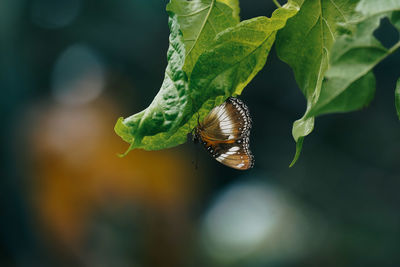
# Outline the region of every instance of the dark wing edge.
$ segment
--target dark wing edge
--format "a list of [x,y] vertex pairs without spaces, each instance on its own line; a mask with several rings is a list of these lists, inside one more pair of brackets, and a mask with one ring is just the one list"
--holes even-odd
[[252,168],[254,165],[254,157],[249,148],[249,140],[250,130],[252,126],[252,122],[248,108],[239,98],[229,97],[224,103],[214,108],[197,128],[197,133],[207,151],[219,162],[229,167],[239,170],[246,170]]

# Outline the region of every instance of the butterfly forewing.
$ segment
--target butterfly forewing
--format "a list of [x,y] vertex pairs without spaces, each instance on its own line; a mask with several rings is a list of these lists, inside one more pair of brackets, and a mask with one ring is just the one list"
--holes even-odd
[[249,149],[249,136],[251,125],[251,121],[248,109],[243,102],[236,98],[230,97],[222,104],[214,108],[197,128],[196,133],[198,137],[209,152],[220,162],[232,168],[244,170],[252,167],[254,162],[253,157]]
[[230,97],[227,101],[222,104],[214,108],[204,120],[202,124],[201,124],[203,132],[206,134],[209,139],[222,140],[234,140],[242,138],[244,135],[248,135],[251,127],[251,121],[248,110],[244,103],[238,99]]

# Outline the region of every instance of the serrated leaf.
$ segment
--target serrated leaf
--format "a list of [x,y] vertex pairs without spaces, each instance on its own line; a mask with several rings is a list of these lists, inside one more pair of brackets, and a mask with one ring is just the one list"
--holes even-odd
[[171,26],[170,48],[168,54],[169,61],[166,73],[166,78],[158,94],[150,106],[145,110],[126,119],[119,119],[114,130],[126,141],[132,144],[129,149],[142,148],[148,150],[157,150],[179,145],[186,141],[186,136],[197,124],[197,120],[205,117],[212,108],[221,103],[229,96],[240,94],[244,88],[264,65],[278,30],[285,26],[286,20],[297,13],[298,6],[291,2],[283,7],[278,9],[273,13],[272,18],[260,17],[244,21],[218,34],[210,48],[200,55],[189,77],[182,75],[183,62],[185,51],[182,35],[180,31],[177,17],[171,11]]
[[[225,4],[220,0],[199,0],[195,1],[179,0],[172,0],[167,6],[167,11],[175,13],[177,16],[180,27],[183,34],[186,52],[186,56],[184,70],[189,76],[199,56],[207,49],[211,46],[217,34],[226,29],[239,23],[239,17],[234,17],[233,11],[231,7]],[[232,0],[227,3],[235,7],[235,1]]]
[[[287,26],[278,33],[277,42],[277,51],[279,58],[290,65],[294,72],[297,83],[305,96],[307,100],[307,108],[306,115],[319,99],[321,91],[324,74],[328,68],[329,62],[330,51],[335,40],[339,33],[337,29],[339,22],[347,22],[350,16],[354,11],[357,0],[307,0],[302,4],[300,12],[293,18],[288,21]],[[292,134],[296,142],[311,133],[314,127],[314,118],[305,116],[293,123]],[[301,145],[297,145],[295,159],[291,164],[292,166],[300,153]]]

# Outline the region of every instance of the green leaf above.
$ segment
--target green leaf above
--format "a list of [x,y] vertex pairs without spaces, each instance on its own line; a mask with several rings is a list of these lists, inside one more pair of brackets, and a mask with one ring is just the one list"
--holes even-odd
[[[296,155],[291,165],[295,163],[300,154],[304,137],[314,129],[314,118],[319,115],[338,112],[347,112],[359,109],[369,104],[373,98],[375,90],[375,78],[372,72],[373,68],[398,48],[399,43],[387,50],[372,34],[379,27],[381,19],[386,16],[391,18],[392,23],[396,26],[395,12],[387,12],[389,7],[396,10],[400,8],[400,0],[395,3],[390,0],[373,1],[369,0],[361,0],[354,9],[360,13],[353,13],[350,5],[348,11],[349,16],[342,16],[346,20],[336,22],[336,31],[332,31],[330,42],[321,52],[320,67],[318,71],[314,68],[314,74],[319,73],[312,78],[314,89],[307,87],[309,80],[305,79],[309,74],[304,75],[303,69],[295,73],[299,84],[303,89],[308,101],[307,111],[302,118],[294,123],[293,130],[293,135],[297,143],[296,150]],[[330,1],[326,1],[338,6],[339,1]],[[295,61],[295,66],[300,67]],[[338,12],[341,8],[336,8]]]
[[233,17],[238,20],[240,21],[240,13],[239,0],[217,0],[220,2],[224,3],[230,7],[233,11]]
[[[333,44],[338,35],[337,24],[340,22],[344,23],[348,21],[354,10],[357,0],[306,0],[297,2],[302,4],[301,9],[297,15],[288,21],[287,26],[278,33],[276,47],[279,58],[290,65],[294,72],[297,83],[307,100],[307,109],[305,115],[316,104],[320,96],[323,78],[327,69],[328,69],[330,52]],[[314,117],[304,115],[301,119],[297,120],[293,125],[292,134],[297,144],[296,149],[296,155],[291,165],[295,163],[300,154],[304,137],[311,133],[314,127]]]
[[169,9],[171,34],[170,39],[170,47],[168,51],[168,64],[164,81],[159,92],[149,107],[143,111],[125,119],[121,118],[117,121],[115,132],[131,145],[128,151],[137,148],[149,150],[157,150],[172,147],[186,142],[188,133],[197,125],[197,119],[203,119],[213,107],[222,103],[228,96],[240,94],[244,88],[264,66],[269,52],[274,42],[277,31],[285,26],[287,19],[295,15],[300,8],[294,1],[289,1],[289,3],[275,11],[271,18],[259,17],[244,21],[217,34],[209,47],[201,53],[194,65],[192,71],[185,72],[185,66],[189,65],[186,60],[188,43],[185,43],[185,32],[191,27],[185,25],[186,30],[180,31],[179,17]]
[[[400,1],[394,2],[390,0],[373,1],[369,0],[361,0],[356,8],[363,16],[361,20],[358,14],[355,20],[347,23],[349,31],[338,38],[335,43],[332,49],[330,67],[325,76],[320,96],[317,102],[308,112],[307,116],[315,116],[328,113],[337,112],[346,112],[355,110],[363,107],[369,104],[374,95],[375,87],[375,78],[372,72],[374,67],[399,48],[400,42],[396,43],[392,48],[386,49],[373,35],[374,31],[379,27],[381,19],[385,17],[393,18],[393,12],[386,12],[388,7],[400,9]],[[396,21],[392,19],[392,23]]]
[[[172,0],[167,6],[167,11],[174,13],[177,17],[179,25],[184,37],[184,41],[186,52],[184,71],[189,75],[193,68],[199,56],[207,49],[211,46],[217,34],[226,29],[239,23],[239,17],[234,17],[232,8],[220,1],[214,0],[201,0],[197,1],[177,0]],[[239,3],[236,1],[230,1],[233,6],[235,6],[233,2]]]

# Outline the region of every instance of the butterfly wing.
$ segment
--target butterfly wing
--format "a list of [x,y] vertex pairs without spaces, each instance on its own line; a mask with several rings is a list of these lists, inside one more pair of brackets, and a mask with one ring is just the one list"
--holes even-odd
[[213,109],[199,126],[197,132],[205,147],[212,155],[218,161],[232,168],[243,170],[253,167],[254,163],[254,158],[249,149],[249,135],[251,127],[251,120],[247,106],[240,100],[236,98],[230,97],[222,104]]
[[216,160],[227,166],[240,170],[246,170],[254,166],[254,158],[249,148],[249,137],[244,137],[246,138],[238,140],[233,143],[219,143],[214,146],[215,151],[213,156],[214,156]]
[[206,117],[201,125],[200,124],[201,131],[208,139],[213,140],[223,141],[228,140],[237,140],[249,135],[251,127],[251,118],[247,106],[240,100],[234,97],[230,97],[222,104],[214,108]]

